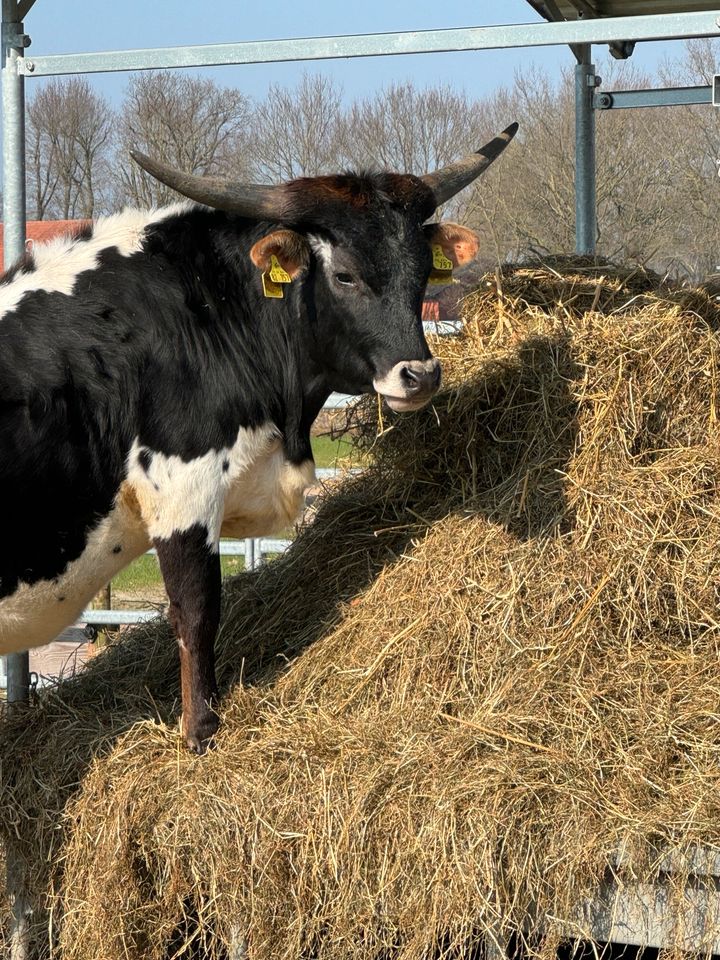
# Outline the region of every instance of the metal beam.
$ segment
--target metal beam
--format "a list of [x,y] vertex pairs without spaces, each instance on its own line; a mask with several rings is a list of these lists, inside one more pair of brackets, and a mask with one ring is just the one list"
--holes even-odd
[[[24,77],[17,72],[17,63],[22,47],[13,45],[19,43],[24,31],[22,22],[12,18],[17,17],[17,7],[14,0],[3,0],[3,15],[1,35],[3,54],[2,83],[3,185],[4,268],[8,267],[23,254],[25,247],[26,200],[25,191],[25,118]],[[29,700],[29,674],[27,653],[8,656],[8,701],[21,701]]]
[[712,104],[712,87],[708,85],[687,87],[649,89],[622,91],[605,91],[596,93],[593,99],[593,107],[598,110],[622,109],[629,108],[706,104]]
[[469,50],[597,43],[609,43],[613,41],[654,40],[720,36],[720,5],[716,11],[542,23],[520,24],[364,35],[261,41],[194,46],[41,56],[19,59],[18,68],[21,73],[36,76],[221,65],[447,52]]
[[23,20],[36,1],[37,0],[19,0],[17,7],[17,19],[21,21]]
[[569,0],[569,1],[573,8],[577,11],[578,15],[589,18],[595,18],[601,15],[598,11],[595,6],[586,0]]

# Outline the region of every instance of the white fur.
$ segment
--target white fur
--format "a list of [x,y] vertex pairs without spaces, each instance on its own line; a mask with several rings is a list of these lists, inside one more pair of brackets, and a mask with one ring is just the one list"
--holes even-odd
[[[302,490],[314,481],[314,472],[300,469],[300,478],[294,479],[298,470],[285,461],[277,429],[272,424],[256,429],[240,428],[233,446],[213,451],[186,463],[179,457],[149,452],[152,458],[148,472],[144,470],[139,461],[143,448],[135,441],[128,458],[128,480],[138,499],[142,516],[150,537],[164,539],[200,523],[207,528],[209,546],[216,546],[224,519],[241,531],[234,535],[243,537],[272,532],[294,520],[301,506]],[[300,501],[294,502],[296,488]],[[293,503],[287,506],[288,494]],[[228,469],[222,470],[227,461]]]
[[333,254],[333,245],[326,239],[311,235],[307,237],[312,250],[327,269],[331,269]]
[[[0,655],[47,643],[76,620],[84,608],[101,588],[126,565],[150,547],[150,541],[134,507],[133,497],[126,497],[124,489],[118,496],[112,511],[90,534],[83,554],[69,565],[65,572],[55,580],[43,580],[31,585],[23,584],[10,596],[0,600]],[[113,552],[117,546],[121,546],[121,553]]]
[[122,256],[129,256],[139,251],[145,231],[152,224],[185,212],[194,205],[185,201],[161,209],[144,211],[129,209],[117,214],[99,218],[94,225],[92,238],[85,240],[75,240],[71,235],[59,236],[45,243],[35,243],[31,251],[36,268],[28,273],[20,273],[8,284],[0,287],[0,317],[16,309],[25,294],[37,290],[71,295],[78,275],[97,266],[97,258],[102,251],[115,247]]
[[138,460],[143,447],[135,440],[127,460],[127,476],[118,493],[112,511],[89,535],[86,549],[57,580],[22,586],[11,596],[0,601],[0,655],[48,642],[75,620],[94,595],[125,566],[149,547],[154,538],[166,538],[200,523],[208,529],[208,544],[215,550],[220,535],[240,537],[268,534],[283,529],[296,520],[304,502],[304,492],[315,480],[314,464],[309,460],[298,466],[286,462],[277,429],[272,425],[254,429],[241,428],[232,446],[218,451],[213,450],[189,462],[149,450],[153,457],[147,473]]

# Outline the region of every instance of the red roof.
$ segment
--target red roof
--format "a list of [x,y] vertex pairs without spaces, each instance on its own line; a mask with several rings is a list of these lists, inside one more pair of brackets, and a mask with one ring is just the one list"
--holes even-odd
[[[45,242],[59,235],[71,233],[81,228],[90,221],[84,220],[58,220],[54,221],[27,221],[26,226],[26,236],[31,245],[36,242]],[[0,222],[0,267],[4,262],[4,225]]]

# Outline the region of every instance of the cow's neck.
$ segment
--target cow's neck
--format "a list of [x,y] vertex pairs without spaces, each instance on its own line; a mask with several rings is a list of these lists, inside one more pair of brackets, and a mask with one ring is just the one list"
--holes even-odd
[[284,422],[276,424],[282,432],[285,455],[290,462],[299,463],[312,458],[310,435],[312,426],[323,407],[331,392],[322,378],[318,376],[309,378],[303,385],[301,403],[286,405]]
[[320,363],[316,359],[316,345],[312,342],[310,331],[315,325],[315,306],[311,278],[304,289],[298,287],[295,306],[299,320],[296,328],[299,338],[296,343],[297,380],[292,391],[283,399],[284,422],[276,424],[282,432],[285,455],[291,462],[299,463],[312,458],[310,437],[311,429],[321,410],[332,392]]

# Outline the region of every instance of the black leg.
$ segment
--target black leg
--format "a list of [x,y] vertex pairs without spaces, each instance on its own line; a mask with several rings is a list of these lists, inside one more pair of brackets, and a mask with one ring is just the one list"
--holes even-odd
[[218,719],[215,709],[217,693],[214,665],[214,643],[219,622],[221,581],[220,559],[217,550],[208,544],[208,531],[203,525],[198,524],[186,530],[172,534],[169,538],[154,540],[170,604],[169,617],[177,638],[180,654],[182,697],[182,731],[188,746],[199,754],[204,753],[218,727]]

